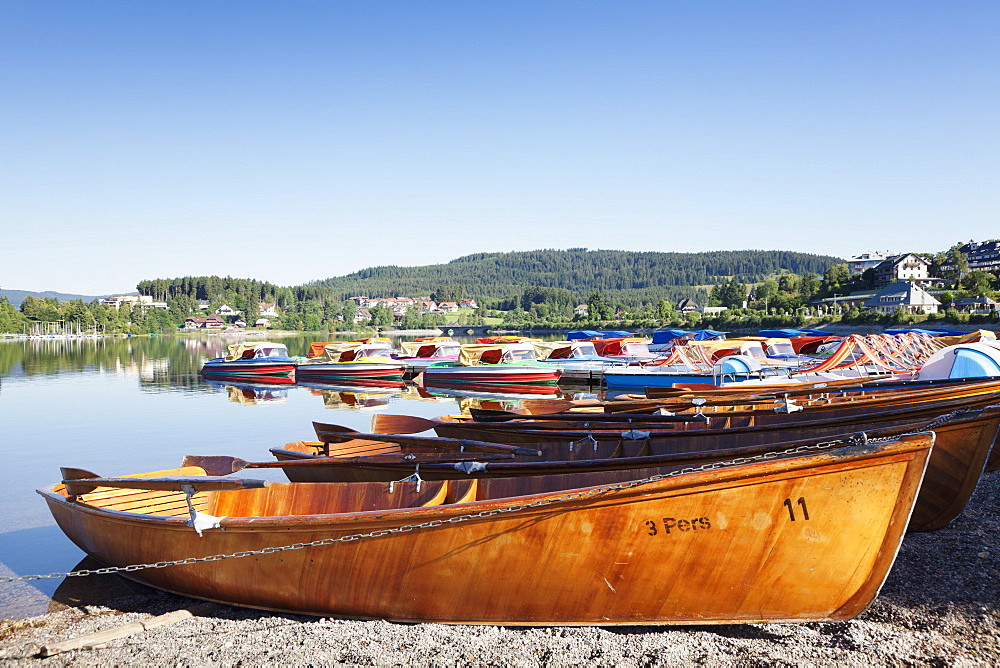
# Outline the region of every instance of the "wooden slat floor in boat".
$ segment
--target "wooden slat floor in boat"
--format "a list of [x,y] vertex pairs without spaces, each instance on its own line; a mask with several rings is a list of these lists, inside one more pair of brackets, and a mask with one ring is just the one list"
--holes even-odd
[[[85,495],[80,499],[83,503],[94,507],[126,512],[172,517],[189,515],[185,494],[176,492],[162,492],[142,490],[123,490],[115,490],[118,494],[105,494],[94,498],[90,495]],[[192,502],[196,510],[200,512],[206,512],[209,505],[207,495],[202,494],[193,496]]]
[[353,445],[350,447],[335,447],[332,443],[330,449],[330,456],[335,457],[347,457],[362,456],[382,454],[394,454],[401,453],[402,449],[398,444],[390,443],[367,442]]

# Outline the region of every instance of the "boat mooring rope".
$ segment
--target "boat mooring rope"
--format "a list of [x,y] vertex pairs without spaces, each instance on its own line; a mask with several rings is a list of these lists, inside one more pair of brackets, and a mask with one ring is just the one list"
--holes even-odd
[[710,462],[698,467],[689,467],[662,474],[655,474],[646,478],[608,485],[501,508],[393,528],[287,545],[168,561],[56,573],[0,578],[0,584],[15,582],[124,573],[150,569],[242,558],[344,543],[433,528],[540,508],[559,502],[583,499],[608,492],[625,490],[658,481],[692,473],[704,472],[833,448],[837,446],[861,446],[894,440],[902,437],[927,432],[944,423],[968,413],[979,413],[989,408],[1000,407],[1000,403],[980,409],[961,407],[917,429],[896,436],[869,439],[864,431],[831,441],[797,446],[793,448],[719,462]]

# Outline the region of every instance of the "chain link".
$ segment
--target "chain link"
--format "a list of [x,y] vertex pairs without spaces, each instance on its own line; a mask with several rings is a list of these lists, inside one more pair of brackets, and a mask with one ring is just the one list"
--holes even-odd
[[111,574],[241,558],[351,542],[455,524],[543,507],[556,503],[587,498],[608,492],[625,490],[677,476],[725,468],[831,448],[841,445],[863,445],[890,441],[901,437],[925,432],[967,413],[977,413],[1000,406],[995,404],[981,409],[961,407],[919,428],[897,436],[869,439],[864,432],[835,440],[798,446],[780,451],[767,452],[748,457],[741,457],[721,462],[710,462],[697,467],[688,467],[662,474],[655,474],[646,478],[613,484],[547,498],[497,509],[365,533],[272,547],[169,561],[57,573],[0,578],[0,584],[11,582]]

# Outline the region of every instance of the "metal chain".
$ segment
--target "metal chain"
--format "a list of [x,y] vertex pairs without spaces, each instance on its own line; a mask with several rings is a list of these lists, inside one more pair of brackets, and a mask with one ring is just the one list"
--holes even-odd
[[677,476],[714,470],[831,448],[843,444],[863,445],[893,440],[905,436],[926,432],[965,413],[979,412],[1000,406],[1000,403],[979,409],[961,407],[946,415],[938,417],[927,425],[898,436],[871,439],[863,432],[836,440],[799,446],[779,451],[767,452],[752,456],[736,458],[722,462],[710,462],[697,467],[689,467],[663,474],[655,474],[649,477],[541,499],[532,502],[438,520],[334,538],[325,538],[314,541],[224,554],[220,554],[169,561],[57,573],[0,578],[0,584],[18,581],[28,581],[132,572],[149,569],[271,554],[287,551],[345,543],[455,524],[543,507],[554,503],[591,497],[608,492],[624,490]]
[[915,429],[897,436],[877,438],[868,440],[871,443],[876,443],[889,441],[904,436],[913,435],[930,431],[945,423],[969,413],[974,413],[978,414],[990,409],[1000,407],[1000,403],[976,409],[968,406],[959,407],[948,414],[936,418],[927,424]]

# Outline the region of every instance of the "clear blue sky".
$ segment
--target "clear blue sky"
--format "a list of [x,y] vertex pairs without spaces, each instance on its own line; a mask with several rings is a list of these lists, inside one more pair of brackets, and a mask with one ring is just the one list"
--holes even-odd
[[288,286],[372,266],[432,264],[475,252],[577,247],[669,251],[761,248],[850,256],[866,250],[938,251],[960,241],[1000,237],[1000,47],[1000,3],[854,0],[797,2],[381,0],[116,2],[27,0],[3,3],[0,33],[0,288],[97,294],[130,291],[140,279],[212,274],[253,277]]

